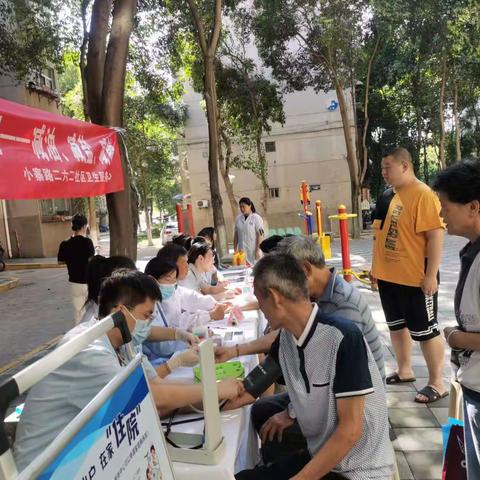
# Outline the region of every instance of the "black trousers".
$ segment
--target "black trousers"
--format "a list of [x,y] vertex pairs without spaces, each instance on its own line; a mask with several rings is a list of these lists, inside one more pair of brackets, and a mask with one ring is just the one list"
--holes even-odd
[[[311,459],[311,457],[308,451],[303,450],[283,457],[275,462],[249,470],[245,470],[235,475],[236,480],[288,480],[299,472]],[[324,480],[338,480],[345,479],[345,477],[332,472],[321,478]]]
[[[284,430],[282,441],[280,443],[275,440],[265,442],[262,446],[262,456],[264,464],[268,464],[293,453],[303,450],[307,451],[307,444],[305,439],[297,422],[295,424]],[[252,421],[258,434],[263,424],[273,415],[286,409],[289,403],[289,397],[287,392],[258,399],[253,405],[251,411]]]

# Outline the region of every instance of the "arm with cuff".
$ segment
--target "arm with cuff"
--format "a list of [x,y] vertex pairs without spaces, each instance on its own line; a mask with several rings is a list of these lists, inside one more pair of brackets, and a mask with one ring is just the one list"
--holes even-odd
[[274,355],[270,355],[265,358],[265,360],[251,371],[243,381],[245,392],[236,399],[228,402],[224,409],[228,410],[238,408],[252,403],[279,378],[281,377],[282,373],[281,369]]

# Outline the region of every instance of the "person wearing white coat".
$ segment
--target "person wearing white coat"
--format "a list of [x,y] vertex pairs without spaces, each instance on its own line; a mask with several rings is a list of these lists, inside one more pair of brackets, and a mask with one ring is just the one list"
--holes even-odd
[[245,251],[247,262],[252,266],[257,260],[261,258],[262,253],[259,247],[265,236],[263,220],[261,216],[257,214],[253,202],[247,197],[242,197],[239,202],[239,206],[241,213],[236,219],[235,223],[234,238],[234,251]]
[[[213,320],[219,320],[224,318],[225,312],[229,305],[217,303],[213,297],[199,293],[193,290],[176,285],[178,268],[170,261],[157,257],[149,261],[144,272],[156,279],[159,285],[162,296],[162,301],[156,303],[152,322],[152,326],[173,327],[183,331],[192,330],[196,327],[205,325]],[[188,347],[184,341],[175,341],[153,342],[143,342],[143,352],[154,365],[169,359],[173,353]]]

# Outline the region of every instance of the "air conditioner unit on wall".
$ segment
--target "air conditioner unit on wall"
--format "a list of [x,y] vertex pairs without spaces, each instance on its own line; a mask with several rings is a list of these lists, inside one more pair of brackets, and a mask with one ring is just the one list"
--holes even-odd
[[200,208],[209,208],[209,200],[204,199],[202,200],[197,201],[197,207]]

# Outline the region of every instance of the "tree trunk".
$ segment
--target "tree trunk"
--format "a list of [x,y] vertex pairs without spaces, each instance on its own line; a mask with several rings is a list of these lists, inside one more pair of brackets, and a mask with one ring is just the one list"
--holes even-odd
[[423,153],[424,175],[424,179],[426,184],[429,184],[429,175],[428,162],[427,155],[426,142],[424,142],[423,145]]
[[96,206],[95,197],[89,197],[88,200],[89,219],[90,233],[90,237],[94,245],[98,247],[99,235],[96,215]]
[[89,115],[93,123],[102,124],[102,93],[104,73],[107,38],[109,30],[110,18],[112,6],[112,0],[95,0],[92,8],[89,39],[88,43],[87,62],[85,69],[87,81],[87,86]]
[[[373,63],[379,44],[380,40],[380,36],[378,35],[376,40],[374,49],[369,59],[367,67],[366,83],[365,87],[364,110],[364,123],[362,135],[362,159],[360,167],[359,178],[359,187],[363,184],[366,174],[368,166],[368,152],[367,139],[369,123],[369,115],[368,111],[369,103],[369,94],[371,75]],[[362,225],[363,227],[363,220]]]
[[360,206],[360,191],[357,159],[355,154],[348,114],[348,107],[343,86],[336,77],[333,80],[339,104],[342,122],[344,136],[347,154],[347,161],[349,169],[351,188],[351,195],[352,213],[357,214],[357,217],[353,219],[353,225],[352,238],[359,238],[360,234],[361,215]]
[[268,205],[268,182],[267,177],[268,173],[267,168],[268,170],[265,154],[262,149],[261,140],[261,136],[257,132],[256,141],[256,146],[257,154],[260,170],[260,181],[261,179],[263,193],[261,202],[262,206],[264,220],[267,221]]
[[455,136],[456,156],[456,160],[458,163],[461,159],[461,136],[460,121],[458,107],[458,86],[455,81],[454,88],[454,102],[453,111],[455,126]]
[[144,216],[145,214],[146,230],[147,234],[148,246],[152,246],[155,244],[153,243],[152,228],[151,219],[149,214],[148,201],[147,196],[144,189],[143,189]]
[[439,151],[439,160],[441,169],[446,169],[445,148],[445,120],[444,115],[445,91],[447,76],[447,65],[446,56],[444,56],[442,60],[442,69],[441,88],[439,102],[439,114],[440,128]]
[[[85,73],[88,113],[92,122],[112,127],[121,127],[122,118],[126,64],[130,36],[137,7],[137,0],[116,0],[110,28],[113,0],[95,0],[92,9]],[[110,237],[110,255],[125,255],[135,260],[137,255],[137,229],[138,209],[135,192],[131,185],[125,149],[122,141],[118,137],[125,186],[123,191],[107,194],[106,198],[109,217]]]
[[[126,67],[130,35],[133,27],[133,22],[137,6],[137,0],[116,0],[113,13],[112,26],[105,61],[104,79],[102,93],[102,109],[103,123],[108,126],[122,127],[122,121]],[[110,255],[125,255],[135,260],[137,256],[137,231],[138,205],[136,195],[131,182],[125,149],[121,149],[122,164],[125,182],[125,187],[123,191],[107,194],[107,204],[109,208],[110,240]]]
[[235,220],[238,212],[237,203],[234,194],[233,185],[231,181],[229,176],[230,170],[230,163],[232,152],[231,142],[227,135],[226,135],[223,130],[220,126],[221,137],[226,150],[226,159],[224,156],[220,148],[219,149],[219,162],[220,170],[225,186],[231,209],[233,223]]
[[218,138],[219,131],[218,127],[217,102],[214,66],[214,57],[208,55],[204,57],[205,69],[205,84],[204,95],[206,103],[207,116],[209,140],[209,155],[208,162],[210,191],[214,223],[218,238],[218,252],[220,257],[228,253],[228,249],[226,229],[223,211],[223,204],[220,192],[218,170],[218,147],[219,143]]

